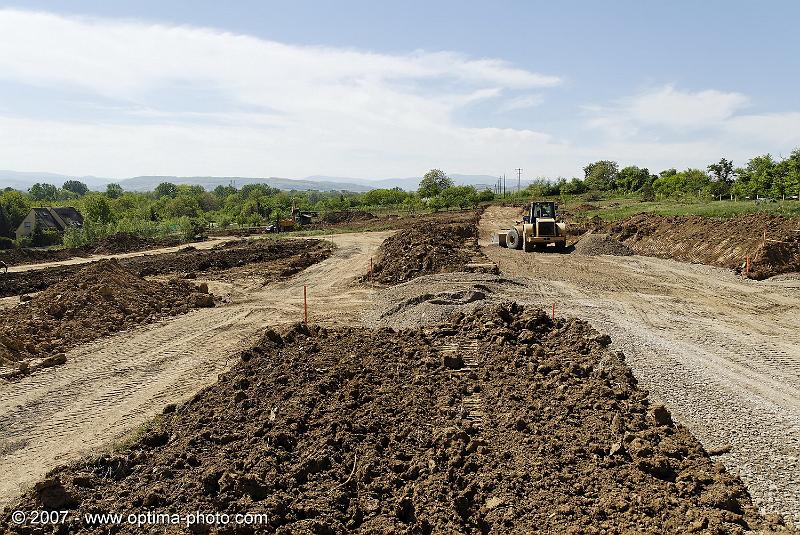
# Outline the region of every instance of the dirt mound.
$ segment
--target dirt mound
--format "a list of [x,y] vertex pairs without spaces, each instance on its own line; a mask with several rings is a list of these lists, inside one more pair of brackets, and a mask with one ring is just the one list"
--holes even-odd
[[[119,259],[120,265],[142,276],[170,274],[191,274],[204,273],[222,277],[228,269],[250,269],[254,275],[260,276],[267,282],[291,275],[330,256],[332,249],[330,242],[315,239],[299,240],[282,240],[259,239],[255,240],[240,240],[219,245],[207,250],[199,250],[189,246],[176,252]],[[33,271],[8,273],[0,277],[0,297],[29,293],[47,288],[80,271],[85,265],[56,266]]]
[[748,274],[751,278],[762,279],[779,274],[800,271],[800,218],[791,218],[758,214],[752,214],[726,219],[691,216],[664,216],[649,214],[640,214],[625,220],[606,224],[601,229],[629,246],[638,254],[717,266],[741,271],[749,255],[752,264]]
[[[70,509],[66,526],[42,526],[42,532],[107,533],[108,525],[83,525],[85,512],[152,512],[267,513],[256,533],[438,533],[585,532],[588,526],[617,533],[741,533],[746,529],[770,529],[768,522],[757,514],[741,481],[709,458],[702,446],[683,426],[675,425],[664,406],[650,404],[620,354],[607,350],[609,340],[578,320],[552,322],[543,312],[510,304],[483,308],[433,329],[404,331],[353,329],[328,330],[299,325],[281,334],[268,330],[258,345],[242,353],[240,363],[181,408],[171,407],[124,450],[53,471],[0,518],[4,533],[33,533],[32,528],[11,523],[10,510]],[[138,533],[143,528],[122,524],[114,533]],[[193,526],[192,533],[206,533],[209,525]],[[229,525],[218,532],[242,532]],[[478,358],[477,365],[465,362],[470,355]]]
[[[665,407],[650,404],[619,354],[607,350],[608,340],[578,320],[552,322],[542,311],[509,305],[484,308],[434,329],[403,331],[295,327],[281,334],[268,330],[259,345],[241,354],[241,362],[181,408],[172,406],[125,449],[53,471],[0,517],[0,529],[10,533],[34,533],[34,528],[13,524],[10,510],[69,509],[66,525],[36,527],[38,533],[107,533],[108,525],[85,525],[84,513],[203,512],[229,515],[266,513],[256,526],[192,525],[193,533],[449,533],[574,532],[657,533],[737,533],[771,526],[756,513],[740,480],[712,461],[697,440],[684,428],[673,423]],[[122,523],[114,533],[136,533],[164,526],[139,527]]]
[[91,254],[89,250],[83,246],[79,248],[61,249],[36,249],[22,248],[0,251],[0,261],[5,262],[9,266],[49,262],[62,261],[77,257],[86,257]]
[[208,294],[205,286],[196,287],[188,282],[174,280],[167,283],[145,280],[123,267],[115,260],[105,260],[91,265],[18,306],[5,311],[0,318],[0,364],[11,365],[24,374],[29,366],[37,367],[63,363],[65,350],[83,343],[140,324],[151,322],[163,317],[184,313],[193,307],[214,306],[213,295]]
[[140,251],[165,247],[177,246],[183,242],[179,237],[173,236],[154,238],[146,238],[130,233],[120,233],[104,237],[96,243],[75,248],[47,249],[31,249],[25,248],[0,251],[0,259],[10,266],[38,263],[62,261],[77,257],[85,257],[95,254],[115,254]]
[[375,215],[369,212],[359,211],[335,211],[333,212],[327,212],[321,215],[320,219],[323,223],[330,224],[338,224],[356,222],[369,221],[377,219]]
[[607,234],[600,234],[591,232],[583,235],[576,243],[574,249],[575,253],[586,256],[608,255],[621,256],[629,256],[634,254],[633,250],[623,243],[611,237]]
[[434,225],[420,225],[403,229],[385,240],[379,249],[373,270],[373,280],[383,284],[394,284],[427,274],[462,271],[480,253],[477,244],[477,228],[476,221],[465,223],[442,223]]
[[179,245],[185,241],[176,236],[170,236],[158,238],[151,238],[143,237],[130,233],[119,233],[103,238],[98,242],[90,247],[93,254],[114,254],[138,251],[166,247],[173,247]]
[[595,210],[599,208],[598,206],[586,203],[579,205],[575,207],[572,207],[571,210],[575,212],[582,212]]

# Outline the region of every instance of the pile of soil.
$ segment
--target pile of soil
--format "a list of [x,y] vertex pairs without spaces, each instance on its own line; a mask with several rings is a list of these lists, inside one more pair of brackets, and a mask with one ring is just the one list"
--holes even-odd
[[359,211],[335,211],[331,212],[327,212],[321,215],[320,220],[326,224],[337,224],[357,222],[370,221],[377,219],[375,215],[369,212]]
[[130,252],[141,251],[150,249],[172,247],[179,245],[185,241],[176,236],[169,236],[157,238],[149,238],[143,237],[130,233],[118,233],[103,238],[98,242],[90,247],[92,254],[116,254]]
[[[173,253],[119,259],[120,265],[142,276],[170,274],[187,274],[208,273],[222,275],[228,269],[252,266],[266,282],[289,276],[330,256],[332,249],[330,242],[315,239],[301,240],[240,240],[219,245],[211,249],[199,250],[189,246]],[[80,271],[86,264],[49,267],[33,271],[8,273],[0,276],[0,297],[24,294],[45,289]]]
[[[406,281],[419,276],[437,273],[463,271],[479,250],[477,246],[477,222],[467,223],[446,223],[434,225],[420,225],[403,229],[386,239],[380,246],[373,269],[372,279],[383,284],[394,284]],[[469,239],[475,242],[470,245],[465,244]]]
[[171,247],[179,245],[183,242],[179,237],[173,236],[154,238],[146,238],[130,233],[119,233],[100,239],[97,243],[74,248],[48,249],[32,249],[26,248],[14,249],[0,252],[0,259],[9,266],[60,261],[78,257],[87,257],[94,254],[115,254],[141,251],[165,247]]
[[78,345],[136,325],[152,322],[164,317],[188,312],[190,308],[214,306],[214,299],[204,284],[197,287],[189,282],[176,280],[165,282],[145,280],[123,267],[115,260],[105,260],[90,265],[79,272],[15,307],[4,311],[0,319],[0,364],[11,365],[24,374],[28,368],[64,363],[64,351]]
[[611,237],[607,234],[590,232],[583,235],[577,242],[574,247],[575,253],[586,256],[610,255],[619,256],[630,256],[634,254],[633,250],[625,244]]
[[[0,531],[11,533],[108,533],[109,525],[84,525],[84,513],[185,513],[199,511],[212,514],[267,513],[257,526],[198,525],[169,531],[199,533],[634,533],[742,533],[747,529],[779,529],[780,519],[759,517],[741,481],[714,462],[687,429],[673,423],[666,408],[650,403],[621,356],[607,349],[609,340],[580,320],[551,320],[541,311],[510,304],[482,308],[433,329],[400,331],[296,326],[280,333],[268,329],[260,343],[243,353],[233,369],[181,407],[172,406],[125,449],[54,470],[0,517]],[[11,510],[69,510],[65,525],[19,526],[11,520]],[[461,355],[446,348],[472,346],[482,362],[466,370]],[[112,530],[123,534],[166,529],[122,524]],[[482,406],[482,425],[476,425],[474,407]]]
[[575,212],[582,212],[596,210],[599,208],[598,206],[586,203],[579,205],[575,207],[572,207],[571,210]]
[[605,224],[601,230],[631,247],[637,254],[717,266],[742,271],[748,255],[752,261],[748,276],[759,280],[783,273],[800,272],[800,218],[752,214],[726,219],[695,216],[664,216],[649,214],[640,214],[624,220]]

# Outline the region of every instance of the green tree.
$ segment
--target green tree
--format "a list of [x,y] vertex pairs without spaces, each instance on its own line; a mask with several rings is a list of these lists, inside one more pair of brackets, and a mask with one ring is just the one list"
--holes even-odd
[[177,195],[178,191],[178,187],[174,184],[169,182],[162,182],[155,188],[154,193],[156,198],[169,197],[173,198]]
[[736,170],[736,178],[731,191],[736,195],[741,197],[750,198],[758,196],[766,196],[771,193],[772,188],[777,169],[777,164],[770,154],[757,156],[749,160],[745,166]]
[[625,192],[632,193],[640,190],[646,183],[650,182],[650,171],[646,168],[640,168],[637,166],[628,166],[619,171],[616,180],[616,189]]
[[14,236],[14,229],[12,229],[9,218],[4,206],[0,203],[0,238],[5,237],[10,238]]
[[652,182],[648,179],[641,188],[640,192],[641,194],[641,202],[655,202],[655,194]]
[[425,174],[418,187],[418,193],[420,197],[425,198],[435,197],[437,195],[445,189],[453,186],[454,184],[452,180],[442,171],[438,169],[432,169]]
[[452,186],[442,190],[438,196],[443,202],[444,206],[449,207],[458,207],[464,209],[474,203],[474,198],[477,192],[474,186]]
[[113,221],[113,213],[108,199],[103,195],[95,193],[87,195],[83,198],[84,212],[84,217],[92,223],[103,224],[107,224]]
[[733,162],[726,159],[726,158],[722,158],[717,164],[710,164],[707,169],[713,180],[722,184],[729,188],[734,180],[734,171]]
[[586,184],[589,189],[596,189],[602,191],[606,191],[614,189],[616,185],[616,181],[618,174],[618,166],[617,162],[606,160],[600,160],[584,167],[585,179]]
[[79,197],[85,195],[89,190],[88,186],[80,181],[74,180],[68,180],[64,182],[62,188],[65,190],[70,191],[74,193]]
[[58,192],[58,188],[52,184],[42,183],[34,183],[28,191],[29,194],[32,200],[39,202],[46,201],[52,201],[56,199]]
[[12,232],[14,232],[31,210],[31,203],[25,195],[18,191],[13,190],[3,192],[0,196],[0,204],[3,207],[8,218],[8,222]]
[[106,192],[106,196],[110,199],[117,199],[123,196],[124,191],[120,184],[115,183],[111,183],[107,185]]
[[655,180],[652,185],[655,191],[659,194],[665,196],[677,196],[683,194],[691,194],[696,195],[704,192],[708,193],[708,189],[710,184],[710,178],[705,171],[698,169],[689,169],[679,172],[673,172],[674,170],[662,172],[660,177]]

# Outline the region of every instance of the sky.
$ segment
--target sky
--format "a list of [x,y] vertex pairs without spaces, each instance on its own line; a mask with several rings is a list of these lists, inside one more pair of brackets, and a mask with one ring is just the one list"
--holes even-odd
[[582,176],[585,164],[603,158],[651,169],[702,167],[725,156],[740,166],[757,154],[786,155],[800,144],[800,35],[796,31],[800,2],[727,0],[685,1],[416,1],[215,1],[93,0],[0,1],[0,169],[123,178],[138,175],[304,177],[314,175],[362,178],[419,176],[432,167],[459,174],[511,175],[520,167],[525,178]]

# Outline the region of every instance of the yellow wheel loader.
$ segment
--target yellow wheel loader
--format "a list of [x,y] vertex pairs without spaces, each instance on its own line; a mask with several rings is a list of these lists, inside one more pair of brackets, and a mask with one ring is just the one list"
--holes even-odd
[[566,223],[557,220],[556,203],[548,201],[530,203],[528,214],[524,216],[522,221],[517,221],[510,229],[503,229],[497,232],[497,242],[500,246],[515,249],[521,249],[528,253],[536,248],[551,246],[560,252],[566,245]]

